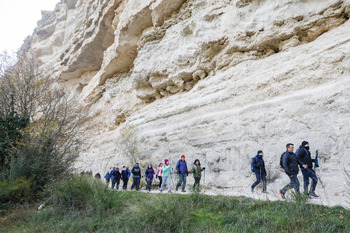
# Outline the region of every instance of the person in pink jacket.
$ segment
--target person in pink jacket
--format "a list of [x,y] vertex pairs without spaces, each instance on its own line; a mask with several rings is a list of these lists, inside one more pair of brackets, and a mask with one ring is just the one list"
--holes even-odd
[[156,171],[156,178],[160,179],[159,180],[159,188],[161,188],[162,180],[162,172],[163,174],[162,168],[163,164],[161,163],[160,163]]

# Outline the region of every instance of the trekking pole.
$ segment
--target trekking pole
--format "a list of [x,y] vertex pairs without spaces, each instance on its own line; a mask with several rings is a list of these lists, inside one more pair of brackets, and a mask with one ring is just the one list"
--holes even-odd
[[315,172],[314,172],[309,168],[307,168],[307,170],[315,175],[320,182],[321,186],[324,191],[328,205],[330,204],[329,199],[328,201],[328,196],[324,185],[320,176],[318,174],[317,176],[316,170],[316,166],[315,168]]
[[174,184],[173,177],[172,173],[173,175],[173,169],[171,167],[170,178],[171,176],[171,182],[173,186]]
[[207,170],[204,170],[204,177],[202,178],[204,178],[203,182],[203,186],[205,186],[205,171]]

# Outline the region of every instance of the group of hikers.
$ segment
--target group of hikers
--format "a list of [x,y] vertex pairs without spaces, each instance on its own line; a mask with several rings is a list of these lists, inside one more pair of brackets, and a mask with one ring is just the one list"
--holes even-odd
[[[300,193],[300,184],[297,176],[299,172],[299,165],[303,176],[304,186],[304,195],[309,198],[314,197],[319,197],[315,192],[316,187],[318,180],[315,170],[313,168],[313,162],[317,168],[318,166],[317,154],[315,159],[311,158],[309,143],[304,140],[294,154],[294,146],[291,142],[286,145],[286,150],[281,156],[280,161],[280,165],[288,176],[291,182],[278,191],[282,199],[286,199],[285,195],[288,190],[294,188],[296,193]],[[119,168],[112,167],[113,169],[105,175],[107,185],[112,181],[111,187],[113,188],[119,189],[120,180],[123,180],[123,190],[127,190],[127,187],[129,178],[132,174],[133,182],[130,190],[136,189],[138,191],[140,188],[140,182],[142,177],[141,170],[139,163],[136,163],[130,172],[128,166],[123,166],[123,169],[120,173]],[[168,192],[171,193],[171,172],[172,170],[169,164],[169,160],[165,158],[164,165],[160,163],[155,172],[151,164],[149,164],[144,174],[146,182],[146,190],[151,191],[151,187],[154,177],[159,180],[159,189],[161,193],[164,189],[165,184],[167,184]],[[267,176],[263,155],[263,151],[259,150],[256,156],[251,159],[251,170],[256,174],[256,180],[251,186],[251,192],[254,192],[254,188],[262,181],[263,185],[263,193],[267,193],[266,174]],[[185,155],[182,155],[180,160],[176,163],[176,169],[179,179],[176,186],[176,192],[179,188],[182,184],[182,192],[186,192],[186,177],[188,176],[189,172],[185,158]],[[196,159],[193,164],[192,171],[195,179],[193,186],[195,188],[200,186],[200,181],[205,167],[201,167],[200,161]],[[311,177],[312,183],[309,191],[309,181]],[[94,177],[100,178],[99,174]]]
[[[123,169],[120,173],[119,168],[112,167],[114,168],[111,171],[106,173],[105,178],[108,186],[111,180],[112,182],[111,186],[114,190],[114,186],[118,190],[121,179],[123,182],[123,190],[126,190],[130,176],[132,175],[133,181],[131,188],[131,190],[136,189],[137,192],[140,188],[140,185],[142,176],[141,169],[138,162],[133,167],[131,171],[129,170],[128,166],[123,166]],[[169,164],[169,159],[164,159],[164,166],[161,162],[155,172],[151,164],[149,164],[144,174],[146,182],[146,190],[151,191],[152,181],[153,183],[154,177],[159,180],[159,189],[161,193],[164,189],[165,184],[167,184],[168,192],[171,193],[171,172],[172,170]],[[186,192],[185,188],[186,186],[186,177],[188,176],[189,172],[185,158],[185,155],[182,155],[180,160],[176,163],[176,170],[179,176],[179,180],[176,186],[176,192],[182,184],[182,192]],[[195,181],[193,187],[195,188],[199,188],[200,182],[202,175],[202,171],[204,171],[206,167],[201,167],[200,161],[196,159],[193,165],[192,170]],[[96,178],[100,178],[100,174],[99,176],[95,176]]]
[[[300,194],[300,184],[297,176],[299,172],[299,165],[302,172],[304,184],[304,195],[308,198],[315,197],[319,197],[315,192],[316,187],[318,180],[315,170],[313,168],[313,163],[315,163],[315,167],[318,167],[318,163],[317,154],[315,159],[311,159],[311,154],[309,144],[307,141],[303,141],[294,154],[294,144],[290,143],[286,144],[286,151],[281,156],[280,161],[280,165],[284,170],[291,182],[278,191],[282,199],[286,199],[285,195],[288,190],[293,188],[297,194]],[[262,180],[263,184],[263,193],[267,193],[266,177],[266,173],[265,164],[263,158],[263,151],[259,150],[254,158],[252,158],[251,165],[252,170],[256,176],[256,180],[251,186],[251,192],[254,192],[254,189]],[[312,181],[311,186],[309,191],[309,183],[310,177]]]

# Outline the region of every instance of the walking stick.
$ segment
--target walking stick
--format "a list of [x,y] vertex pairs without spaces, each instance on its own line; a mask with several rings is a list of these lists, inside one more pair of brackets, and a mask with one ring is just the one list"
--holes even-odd
[[204,174],[203,187],[205,184],[205,172],[206,170],[204,168]]

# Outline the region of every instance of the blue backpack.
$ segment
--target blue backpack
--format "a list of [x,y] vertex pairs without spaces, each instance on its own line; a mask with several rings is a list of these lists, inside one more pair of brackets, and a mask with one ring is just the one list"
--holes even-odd
[[257,156],[256,156],[252,158],[251,159],[251,171],[254,172],[255,172],[254,165],[253,167],[254,160],[257,161]]

